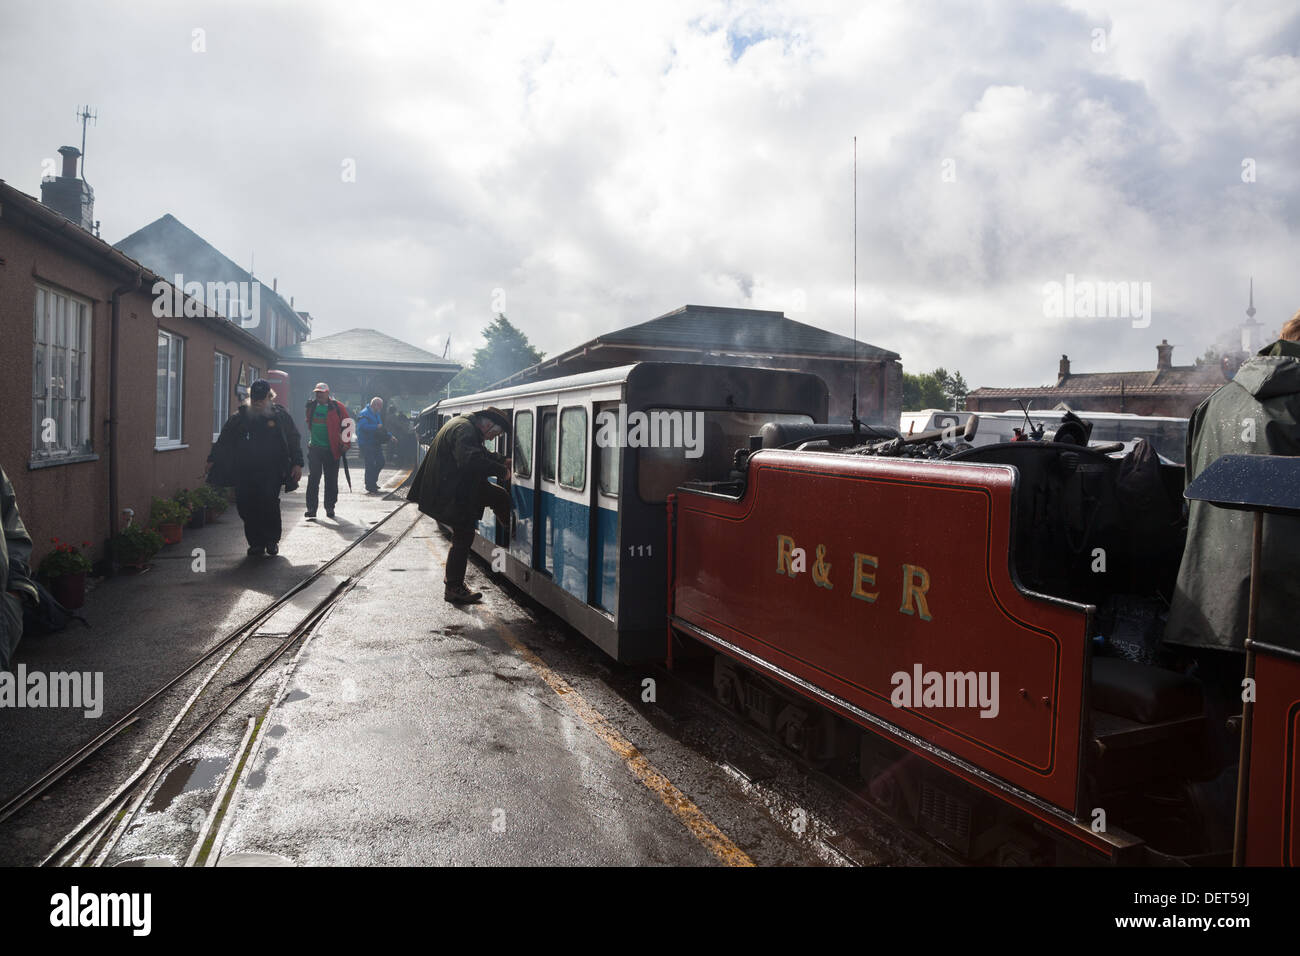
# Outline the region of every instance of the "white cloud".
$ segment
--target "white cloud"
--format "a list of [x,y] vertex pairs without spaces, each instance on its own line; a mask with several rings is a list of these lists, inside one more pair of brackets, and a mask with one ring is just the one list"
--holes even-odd
[[[858,138],[859,332],[866,341],[901,352],[907,369],[959,368],[971,384],[1019,384],[1050,380],[1062,351],[1081,369],[1150,368],[1161,337],[1180,345],[1176,360],[1188,362],[1244,309],[1246,276],[1254,274],[1261,320],[1274,327],[1300,305],[1296,260],[1300,18],[1291,4],[927,3],[524,3],[430,5],[282,4],[213,8],[166,3],[86,13],[57,24],[60,70],[45,63],[55,27],[35,0],[11,8],[0,44],[5,80],[30,92],[0,102],[0,177],[36,194],[42,158],[80,135],[69,119],[77,102],[98,103],[102,120],[89,134],[88,167],[106,237],[114,241],[169,210],[244,265],[255,248],[259,270],[314,314],[316,335],[369,326],[440,353],[450,333],[455,357],[468,359],[490,314],[493,289],[506,289],[509,316],[548,354],[688,303],[808,309],[792,317],[845,334],[852,330],[852,136]],[[1158,311],[1150,328],[1043,318],[1042,284],[1065,275],[1152,282]],[[190,29],[207,29],[208,53],[190,52]],[[1242,158],[1257,160],[1258,182],[1241,182]],[[356,183],[339,177],[344,159],[356,161]],[[954,160],[955,182],[942,181],[943,160]],[[1105,51],[1092,49],[1097,28],[1105,31]]]

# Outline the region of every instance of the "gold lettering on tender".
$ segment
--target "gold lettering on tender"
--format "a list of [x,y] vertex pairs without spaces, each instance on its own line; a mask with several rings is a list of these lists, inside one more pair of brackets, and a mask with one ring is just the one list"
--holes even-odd
[[816,560],[811,571],[811,575],[815,585],[830,590],[833,586],[829,579],[831,564],[824,560],[826,550],[824,545],[818,544],[816,548]]
[[795,577],[796,573],[792,568],[792,559],[795,543],[792,537],[784,535],[777,535],[778,549],[778,566],[776,570],[778,574],[787,574],[791,577]]
[[[878,567],[878,560],[876,556],[862,554],[854,552],[854,558],[852,596],[868,602],[874,603],[878,596],[878,591],[868,592],[862,589],[862,584],[876,585],[875,571]],[[869,565],[870,571],[864,570],[864,565]]]
[[[921,620],[928,621],[932,620],[926,596],[931,583],[929,574],[923,567],[903,563],[903,592],[900,612],[909,615],[916,614]],[[914,613],[913,602],[915,597],[916,608]]]

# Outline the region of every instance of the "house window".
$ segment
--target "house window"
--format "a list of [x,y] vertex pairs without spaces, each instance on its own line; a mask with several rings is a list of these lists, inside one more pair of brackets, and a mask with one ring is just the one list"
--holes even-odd
[[33,347],[32,460],[46,460],[91,453],[90,414],[91,303],[38,284],[35,298]]
[[184,340],[179,336],[158,330],[156,420],[156,447],[161,448],[179,445],[182,441],[183,359]]
[[213,385],[213,441],[216,441],[224,424],[229,417],[230,379],[231,361],[230,357],[219,352],[214,352]]

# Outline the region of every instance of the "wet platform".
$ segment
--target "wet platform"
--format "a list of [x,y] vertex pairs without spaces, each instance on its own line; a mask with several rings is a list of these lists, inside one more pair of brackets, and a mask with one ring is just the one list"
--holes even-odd
[[334,611],[303,651],[279,704],[268,717],[264,742],[240,789],[220,849],[221,860],[281,860],[303,865],[694,865],[810,862],[761,808],[748,807],[721,771],[686,752],[596,680],[576,686],[528,647],[548,641],[546,614],[522,608],[481,566],[471,566],[468,584],[485,592],[485,603],[460,609],[441,600],[448,540],[431,520],[423,518]]

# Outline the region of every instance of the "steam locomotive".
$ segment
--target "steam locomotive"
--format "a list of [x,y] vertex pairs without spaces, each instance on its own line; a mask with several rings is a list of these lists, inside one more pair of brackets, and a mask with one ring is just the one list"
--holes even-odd
[[[1300,645],[1274,635],[1255,665],[1269,692],[1244,732],[1238,716],[1219,722],[1201,684],[1158,638],[1184,547],[1183,473],[1157,458],[1088,444],[1088,422],[1067,419],[1052,435],[976,447],[977,416],[963,426],[906,437],[883,425],[828,426],[826,386],[812,375],[757,369],[645,363],[442,401],[421,416],[426,438],[451,415],[493,404],[512,415],[514,521],[509,529],[484,520],[474,547],[484,558],[506,553],[506,576],[622,662],[651,659],[707,673],[718,699],[812,763],[856,763],[866,795],[893,816],[924,830],[971,861],[1002,864],[1103,863],[1221,864],[1232,860],[1234,815],[1245,821],[1244,863],[1291,866],[1300,850]],[[697,417],[703,444],[694,457],[671,441],[673,413]],[[639,414],[669,422],[649,442],[608,426]],[[1237,746],[1245,733],[1250,787],[1236,800]]]

